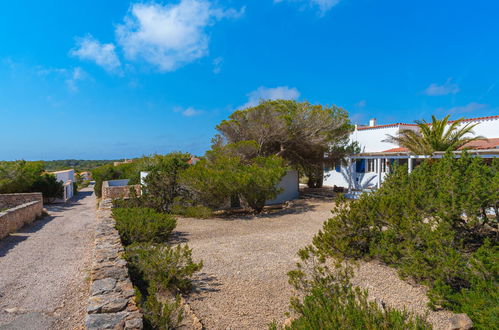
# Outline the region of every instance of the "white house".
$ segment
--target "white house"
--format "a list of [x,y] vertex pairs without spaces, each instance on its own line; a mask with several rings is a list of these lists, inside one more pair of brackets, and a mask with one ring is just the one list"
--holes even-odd
[[[410,172],[422,159],[429,156],[413,155],[404,148],[392,143],[384,142],[388,135],[397,136],[400,131],[408,129],[419,130],[418,125],[399,123],[384,125],[377,125],[376,120],[372,118],[368,126],[356,126],[350,137],[351,142],[357,141],[361,150],[360,154],[348,157],[346,161],[331,168],[327,166],[324,171],[324,185],[342,187],[355,190],[361,190],[380,186],[390,169],[389,164],[397,159],[400,164],[408,164]],[[471,149],[473,153],[480,157],[489,158],[499,157],[499,116],[464,119],[463,125],[471,122],[479,124],[473,129],[476,135],[482,136],[488,139],[473,142],[466,146]],[[442,153],[436,153],[433,157],[442,157]]]
[[76,192],[75,190],[74,192],[74,185],[72,184],[76,182],[75,177],[75,173],[74,169],[68,169],[70,170],[65,170],[53,172],[50,173],[54,175],[58,181],[63,183],[64,189],[64,193],[63,198],[55,200],[56,203],[65,203],[73,197]]

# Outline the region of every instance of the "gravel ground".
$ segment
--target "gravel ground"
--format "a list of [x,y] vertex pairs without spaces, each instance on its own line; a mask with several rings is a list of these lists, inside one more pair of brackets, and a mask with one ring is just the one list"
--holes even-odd
[[[193,250],[193,257],[204,262],[202,273],[198,274],[195,279],[196,291],[188,297],[188,303],[207,329],[266,329],[268,324],[274,320],[282,323],[286,318],[292,289],[288,282],[287,272],[293,269],[298,259],[296,252],[301,248],[310,243],[312,238],[331,214],[332,203],[311,199],[298,201],[296,206],[273,214],[257,216],[245,216],[229,219],[179,219],[177,229],[177,241],[187,243]],[[426,303],[425,288],[418,286],[413,286],[399,279],[394,269],[373,262],[361,264],[355,279],[355,283],[369,290],[371,298],[376,298],[393,307],[401,308],[405,307],[421,314],[429,313],[428,318],[438,329],[442,329],[446,319],[451,315],[447,312],[429,312]]]
[[23,228],[18,232],[0,241],[0,329],[83,329],[87,302],[88,288],[87,274],[90,266],[95,222],[95,199],[90,186],[79,193],[76,200],[70,204],[47,207],[49,216]]

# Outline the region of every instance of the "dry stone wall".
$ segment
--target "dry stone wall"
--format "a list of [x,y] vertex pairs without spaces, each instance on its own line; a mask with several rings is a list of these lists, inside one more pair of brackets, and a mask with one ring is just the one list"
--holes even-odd
[[128,274],[127,264],[123,257],[124,249],[121,243],[118,231],[115,228],[115,223],[110,210],[111,204],[110,200],[103,200],[98,211],[98,223],[95,242],[94,258],[91,273],[91,288],[86,320],[86,328],[90,330],[105,329],[121,329],[134,330],[143,328],[143,317],[135,301],[134,289]]
[[30,193],[26,194],[0,194],[0,239],[1,239],[18,230],[25,225],[32,222],[42,215],[43,209],[43,199],[41,193]]
[[141,194],[141,185],[137,185],[115,186],[110,186],[103,184],[102,191],[102,199],[118,199],[129,198],[130,196],[130,188],[135,189],[136,194],[139,195]]

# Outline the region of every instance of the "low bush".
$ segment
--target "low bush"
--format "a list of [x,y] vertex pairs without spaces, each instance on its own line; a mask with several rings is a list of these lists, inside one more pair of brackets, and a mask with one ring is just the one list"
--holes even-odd
[[213,212],[210,208],[201,205],[193,206],[174,205],[172,208],[172,213],[174,214],[192,218],[206,219],[212,216]]
[[64,194],[64,187],[62,182],[58,181],[54,175],[50,174],[43,174],[34,182],[30,190],[34,192],[42,192],[43,197],[46,201],[51,202],[57,198],[63,198]]
[[191,276],[202,268],[202,262],[196,264],[192,258],[192,250],[186,245],[178,245],[173,247],[166,245],[144,244],[134,244],[127,247],[126,254],[126,258],[130,266],[137,272],[143,274],[143,278],[149,283],[154,284],[155,288],[159,290],[167,290],[174,293],[179,292],[188,292],[191,288]]
[[499,218],[499,161],[495,159],[491,164],[463,153],[458,160],[449,153],[444,159],[425,161],[409,175],[406,167],[395,168],[378,191],[362,195],[358,201],[349,202],[338,200],[337,206],[333,211],[334,216],[325,223],[322,230],[314,237],[313,244],[307,248],[310,255],[318,259],[335,258],[369,259],[376,258],[398,269],[401,277],[409,277],[430,287],[428,295],[433,308],[445,307],[457,312],[467,312],[477,329],[489,329],[498,323],[498,298],[497,281],[499,277],[497,230]]
[[249,205],[255,212],[261,212],[267,200],[275,198],[280,191],[278,184],[286,172],[283,159],[277,156],[261,157],[256,157],[249,159],[245,159],[232,151],[230,145],[222,149],[210,151],[207,157],[185,171],[182,176],[182,181],[195,200],[208,207],[215,209],[219,209],[228,205],[231,199],[241,199]]
[[[179,298],[179,292],[187,293],[192,287],[191,279],[193,274],[202,268],[202,262],[196,264],[192,259],[192,251],[185,245],[172,247],[162,244],[158,245],[148,244],[132,244],[126,248],[125,257],[128,263],[129,270],[132,281],[136,287],[136,298],[144,314],[146,328],[155,329],[175,329],[182,319],[183,315]],[[173,295],[177,299],[170,299]]]
[[[307,273],[300,269],[290,272],[290,282],[294,287],[302,292],[304,296],[300,299],[296,297],[292,298],[291,303],[292,310],[296,317],[286,329],[399,329],[431,329],[430,325],[424,320],[407,312],[384,307],[373,301],[368,301],[366,291],[353,287],[350,280],[353,273],[351,267],[339,266],[334,271],[326,267],[316,267]],[[276,329],[276,324],[272,327]]]
[[172,215],[159,213],[149,208],[114,208],[112,212],[116,222],[116,227],[119,232],[124,245],[129,245],[133,243],[146,242],[152,242],[157,243],[166,242],[170,234],[176,226],[176,220]]

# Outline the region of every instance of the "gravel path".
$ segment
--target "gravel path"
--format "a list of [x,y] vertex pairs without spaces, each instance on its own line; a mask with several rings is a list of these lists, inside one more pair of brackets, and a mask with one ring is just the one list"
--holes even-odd
[[275,214],[252,217],[239,217],[232,220],[222,219],[179,219],[177,229],[181,241],[186,241],[193,250],[193,255],[196,260],[203,260],[204,264],[202,272],[195,280],[199,290],[188,298],[189,304],[207,329],[265,329],[268,323],[274,320],[282,322],[288,309],[291,288],[288,282],[286,273],[293,268],[298,259],[295,253],[301,248],[308,244],[330,214],[331,203],[298,201],[301,205]]
[[[292,289],[288,282],[287,272],[293,269],[298,259],[296,252],[301,248],[310,243],[312,238],[321,228],[323,223],[331,214],[332,203],[314,200],[300,200],[296,207],[272,214],[255,217],[239,217],[232,219],[179,219],[177,227],[177,241],[187,243],[193,250],[193,257],[204,262],[202,273],[196,276],[195,283],[197,290],[188,297],[188,303],[207,329],[266,329],[268,324],[274,320],[282,323],[286,318]],[[386,266],[371,262],[361,264],[354,281],[358,285],[369,290],[371,298],[377,298],[392,307],[402,308],[406,307],[423,315],[428,312],[428,319],[438,329],[445,329],[445,322],[451,314],[447,312],[430,312],[426,306],[427,300],[424,287],[411,285],[399,279],[395,271]]]
[[96,202],[90,186],[79,193],[76,200],[70,204],[47,207],[49,216],[23,228],[18,232],[0,241],[0,329],[83,329],[87,300],[88,286],[87,275],[91,260],[95,220],[95,210]]

